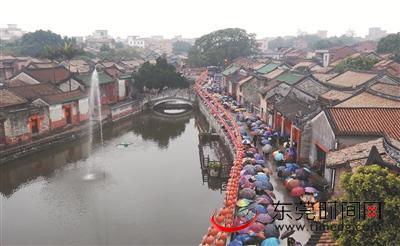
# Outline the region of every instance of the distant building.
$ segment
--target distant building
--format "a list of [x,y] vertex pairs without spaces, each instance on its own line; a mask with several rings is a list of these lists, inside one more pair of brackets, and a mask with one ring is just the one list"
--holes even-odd
[[129,46],[135,47],[144,48],[146,47],[146,43],[144,38],[139,38],[139,36],[128,36],[127,38],[127,42]]
[[317,36],[323,39],[327,38],[327,30],[318,30],[316,33]]
[[113,46],[114,41],[112,37],[108,35],[108,31],[106,30],[97,30],[91,35],[86,37],[86,45],[89,50],[97,51],[101,50],[100,49],[103,45],[107,45],[111,48],[113,48],[114,44]]
[[266,52],[268,49],[268,44],[270,40],[273,40],[270,38],[263,38],[265,39],[261,39],[257,40],[258,45],[259,49],[263,52]]
[[388,33],[384,30],[383,30],[379,27],[371,27],[373,28],[369,28],[369,32],[367,36],[366,35],[366,39],[371,40],[377,40],[381,38],[386,36],[387,34]]
[[18,28],[16,24],[9,24],[8,23],[7,28],[0,28],[0,39],[3,40],[14,40],[19,38],[23,36],[24,32],[19,28]]

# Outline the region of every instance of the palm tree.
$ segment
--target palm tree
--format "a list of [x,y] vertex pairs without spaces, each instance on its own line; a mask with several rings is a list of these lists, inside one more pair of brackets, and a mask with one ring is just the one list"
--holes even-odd
[[[60,54],[63,58],[68,64],[68,68],[70,72],[70,62],[73,58],[82,53],[82,50],[76,47],[75,43],[72,41],[65,40],[64,44],[60,49]],[[69,80],[70,92],[72,89],[71,80]]]

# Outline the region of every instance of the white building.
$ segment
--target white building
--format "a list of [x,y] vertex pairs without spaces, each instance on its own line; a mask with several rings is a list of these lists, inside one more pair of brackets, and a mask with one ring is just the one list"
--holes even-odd
[[371,40],[377,40],[386,36],[387,34],[387,32],[379,27],[371,27],[373,28],[369,28],[369,32],[367,36],[366,35],[366,39]]
[[140,38],[137,36],[129,36],[128,35],[127,40],[128,45],[134,47],[145,48],[146,44],[145,40],[144,38]]
[[17,39],[23,36],[24,32],[19,28],[18,28],[16,24],[9,24],[8,23],[7,28],[0,28],[0,39],[3,40],[12,40]]

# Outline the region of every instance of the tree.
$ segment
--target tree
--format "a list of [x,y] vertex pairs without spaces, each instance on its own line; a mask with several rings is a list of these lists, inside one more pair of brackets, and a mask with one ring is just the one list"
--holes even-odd
[[154,65],[146,62],[140,67],[138,71],[133,74],[134,82],[134,87],[138,89],[139,91],[143,91],[144,87],[148,89],[156,89],[160,91],[166,87],[171,88],[185,88],[189,86],[189,84],[185,78],[181,74],[176,71],[174,65],[168,64],[166,59],[162,57],[159,57]]
[[[398,231],[400,227],[400,212],[399,208],[400,200],[400,176],[389,172],[388,170],[377,165],[361,166],[353,173],[346,173],[341,178],[341,186],[344,190],[343,201],[353,201],[357,202],[376,201],[381,202],[383,207],[382,218],[368,218],[359,220],[356,216],[347,216],[341,219],[340,223],[344,223],[343,230],[333,234],[338,238],[338,242],[342,245],[396,245],[396,242],[400,242],[400,235]],[[356,228],[368,228],[376,228],[378,230],[361,230]]]
[[176,54],[185,54],[189,51],[192,46],[190,43],[184,41],[180,41],[178,40],[172,44],[173,46],[173,53]]
[[330,49],[328,48],[343,46],[348,45],[352,45],[358,42],[359,40],[359,38],[343,35],[339,37],[331,37],[327,39],[322,39],[318,41],[317,40],[311,48],[316,49]]
[[223,65],[225,60],[231,61],[239,57],[245,57],[256,54],[258,51],[258,45],[255,39],[255,34],[248,34],[245,30],[237,28],[229,28],[227,29],[219,30],[205,35],[196,40],[194,44],[189,51],[188,58],[188,63],[195,66],[218,65]]
[[293,38],[285,39],[281,37],[278,37],[268,42],[268,48],[271,50],[276,50],[282,48],[286,48],[291,47],[295,44],[294,43],[295,38]]
[[371,70],[374,65],[378,62],[378,60],[374,58],[366,56],[358,56],[360,57],[350,58],[352,57],[343,60],[335,67],[335,71],[341,73],[345,71],[350,69],[353,70]]
[[400,53],[400,32],[396,34],[391,34],[379,40],[377,47],[377,52],[382,53]]

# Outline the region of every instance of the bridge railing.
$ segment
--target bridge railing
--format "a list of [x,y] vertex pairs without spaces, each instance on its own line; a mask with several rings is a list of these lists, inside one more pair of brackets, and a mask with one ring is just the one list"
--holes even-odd
[[194,101],[196,95],[194,91],[192,89],[188,88],[189,89],[173,89],[163,90],[162,92],[155,94],[147,94],[144,99],[144,103],[147,103],[152,101],[156,101],[168,98],[185,99],[185,100]]

